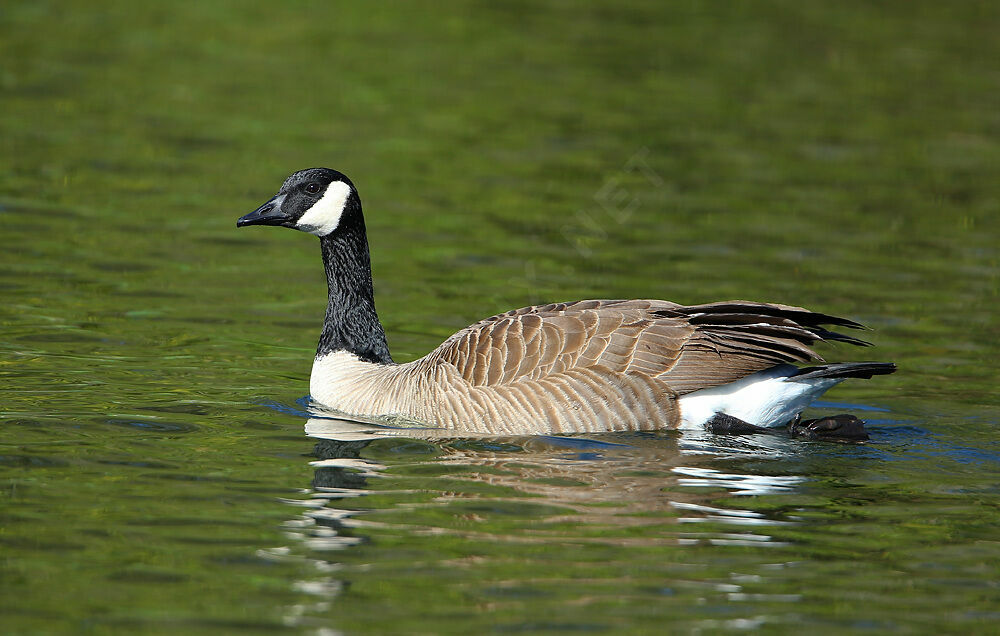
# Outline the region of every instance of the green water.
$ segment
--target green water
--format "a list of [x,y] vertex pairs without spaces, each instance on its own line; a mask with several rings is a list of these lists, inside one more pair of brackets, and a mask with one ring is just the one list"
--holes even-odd
[[[990,2],[520,3],[243,3],[208,0],[195,3],[11,2],[0,9],[0,626],[4,633],[650,633],[803,632],[989,633],[1000,619],[1000,400],[996,392],[1000,351],[1000,6]],[[894,360],[898,374],[839,386],[815,412],[855,412],[868,418],[873,442],[863,446],[675,434],[481,440],[397,438],[348,441],[325,420],[310,421],[303,400],[326,295],[315,238],[275,228],[234,229],[234,220],[271,196],[287,173],[318,164],[344,170],[358,184],[367,214],[379,308],[397,361],[416,359],[463,325],[493,313],[535,302],[593,297],[655,297],[690,303],[738,297],[798,304],[866,322],[878,349],[827,348],[829,360]]]

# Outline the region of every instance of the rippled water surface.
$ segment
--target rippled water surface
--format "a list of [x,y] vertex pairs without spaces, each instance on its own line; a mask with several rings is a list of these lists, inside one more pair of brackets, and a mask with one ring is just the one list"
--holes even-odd
[[[1000,11],[991,3],[633,3],[628,6],[552,2],[256,5],[211,0],[193,5],[48,2],[18,3],[0,11],[0,625],[4,633],[635,633],[814,632],[987,633],[1000,621],[1000,402],[996,394],[1000,348],[1000,111],[997,107]],[[234,220],[268,198],[288,172],[315,164],[342,169],[356,181],[366,206],[379,308],[397,361],[412,360],[476,318],[530,303],[590,297],[656,297],[691,303],[736,297],[798,304],[866,322],[876,349],[826,348],[829,360],[894,360],[898,374],[841,385],[813,410],[865,416],[873,439],[862,445],[662,433],[579,437],[443,438],[418,431],[378,431],[316,413],[304,394],[326,294],[315,238],[275,228],[234,229]]]

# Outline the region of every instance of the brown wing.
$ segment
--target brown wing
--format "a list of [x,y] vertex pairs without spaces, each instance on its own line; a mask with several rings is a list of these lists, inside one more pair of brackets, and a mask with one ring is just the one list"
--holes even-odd
[[822,360],[808,345],[824,340],[838,340],[866,346],[865,342],[826,330],[823,323],[861,329],[855,322],[790,306],[734,301],[688,306],[657,300],[589,300],[521,308],[488,318],[458,332],[428,356],[453,365],[464,378],[474,386],[508,385],[522,379],[537,380],[576,368],[595,368],[625,375],[640,375],[659,380],[679,394],[730,382],[779,363]]

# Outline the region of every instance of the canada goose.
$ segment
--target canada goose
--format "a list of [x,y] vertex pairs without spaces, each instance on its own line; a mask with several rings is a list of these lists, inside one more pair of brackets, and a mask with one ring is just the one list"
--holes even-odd
[[[374,303],[368,243],[359,195],[351,180],[339,171],[316,167],[291,174],[274,197],[237,221],[237,227],[274,224],[318,235],[328,283],[328,304],[310,379],[311,398],[348,416],[369,421],[400,421],[453,430],[497,434],[537,434],[709,427],[736,433],[799,423],[798,416],[814,399],[843,379],[893,373],[895,364],[873,362],[830,364],[800,368],[790,363],[822,360],[808,345],[825,340],[868,345],[860,340],[822,328],[822,324],[861,329],[857,322],[785,305],[732,301],[686,306],[662,300],[586,300],[520,308],[482,320],[454,334],[425,357],[401,365],[392,361]],[[827,417],[823,426],[839,428],[837,421]]]

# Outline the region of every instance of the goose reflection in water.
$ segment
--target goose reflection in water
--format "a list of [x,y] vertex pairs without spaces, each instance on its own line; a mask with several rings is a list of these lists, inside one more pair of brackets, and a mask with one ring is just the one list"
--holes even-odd
[[[338,563],[329,551],[341,551],[366,542],[369,534],[395,529],[413,536],[449,534],[468,539],[517,544],[559,542],[628,546],[679,545],[723,545],[782,546],[766,530],[795,522],[794,518],[772,516],[738,506],[738,496],[789,493],[805,480],[800,476],[727,473],[706,465],[713,460],[744,457],[766,459],[784,456],[802,442],[770,436],[738,437],[676,432],[609,434],[574,437],[541,436],[456,438],[442,431],[385,427],[335,418],[313,417],[305,423],[305,434],[315,439],[312,483],[303,498],[286,501],[304,510],[285,525],[288,536],[299,545],[273,550],[271,555],[284,558],[305,548],[321,575],[316,580],[299,582],[298,589],[322,597],[317,608],[298,607],[296,613],[319,611],[347,585],[346,577],[337,577]],[[459,504],[471,527],[396,524],[366,519],[371,508],[358,500],[373,494],[399,499],[389,507],[450,509],[451,504]],[[508,510],[515,516],[524,504],[546,508],[542,518],[515,532],[475,528],[484,511]],[[413,489],[380,489],[379,480],[391,475],[395,485],[413,478]],[[489,494],[454,490],[455,480],[487,486]],[[390,447],[397,450],[404,462],[376,461]],[[431,500],[414,501],[409,492],[438,492]],[[376,511],[384,511],[385,501],[381,498]]]

